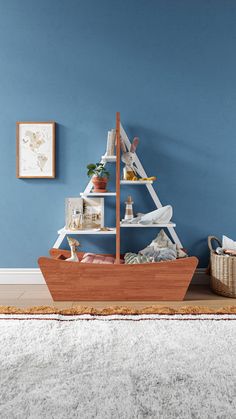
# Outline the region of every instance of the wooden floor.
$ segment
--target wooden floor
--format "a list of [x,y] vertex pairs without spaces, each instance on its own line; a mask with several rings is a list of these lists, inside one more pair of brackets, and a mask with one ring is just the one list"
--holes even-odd
[[54,306],[60,308],[66,308],[80,305],[101,308],[117,305],[139,308],[145,307],[149,305],[158,305],[171,307],[175,308],[189,305],[206,306],[212,308],[219,308],[227,306],[232,306],[236,305],[236,299],[222,297],[212,293],[208,285],[190,285],[184,301],[173,302],[163,301],[159,302],[155,301],[141,302],[143,301],[133,302],[116,301],[96,302],[90,301],[82,302],[84,301],[72,302],[54,302],[51,297],[46,285],[0,285],[0,305],[3,306],[29,307],[34,306]]

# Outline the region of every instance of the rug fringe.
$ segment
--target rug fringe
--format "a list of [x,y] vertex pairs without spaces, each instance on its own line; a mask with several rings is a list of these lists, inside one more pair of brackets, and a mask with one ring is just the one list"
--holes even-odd
[[74,307],[61,309],[53,306],[36,306],[25,308],[20,308],[13,306],[0,306],[0,314],[51,314],[74,315],[78,315],[85,314],[106,316],[111,315],[129,315],[152,314],[174,315],[175,314],[236,314],[236,306],[227,306],[216,309],[202,306],[185,306],[178,308],[173,308],[165,306],[155,306],[155,305],[137,309],[132,307],[120,306],[113,306],[100,309],[92,307],[80,306],[76,306]]

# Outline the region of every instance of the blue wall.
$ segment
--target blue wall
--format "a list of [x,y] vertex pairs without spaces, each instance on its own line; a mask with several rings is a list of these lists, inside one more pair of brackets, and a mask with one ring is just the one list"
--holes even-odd
[[[116,110],[120,110],[123,123],[130,136],[139,135],[141,143],[138,151],[149,174],[158,176],[156,187],[163,204],[172,204],[178,233],[190,253],[200,256],[202,267],[207,264],[207,252],[206,239],[209,234],[226,234],[236,239],[235,215],[236,201],[235,189],[236,135],[236,24],[236,2],[228,0],[148,0],[129,0],[121,2],[113,0],[0,0],[0,190],[1,194],[0,213],[1,238],[0,243],[0,267],[36,267],[38,255],[46,255],[56,236],[56,231],[64,224],[64,197],[78,195],[87,182],[85,167],[87,163],[96,161],[104,150],[108,128],[114,127]],[[15,121],[20,120],[53,120],[57,121],[57,178],[53,180],[21,180],[15,178]],[[143,247],[153,237],[154,231],[149,231],[137,240],[134,231],[123,232],[125,249]],[[84,249],[113,247],[112,240],[89,237],[81,240]],[[135,196],[136,210],[146,211],[154,208],[146,192],[143,197]],[[107,204],[112,206],[112,197]]]

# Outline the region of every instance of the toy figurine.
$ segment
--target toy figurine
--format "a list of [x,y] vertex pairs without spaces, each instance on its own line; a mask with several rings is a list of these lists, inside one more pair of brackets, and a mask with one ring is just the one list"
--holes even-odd
[[121,138],[121,148],[123,153],[121,159],[125,166],[123,170],[123,179],[126,180],[133,180],[134,177],[140,176],[136,167],[134,164],[135,152],[139,141],[137,137],[136,136],[133,140],[132,145],[131,143],[130,151],[127,151],[124,141]]
[[125,201],[126,206],[125,211],[125,215],[124,220],[129,220],[134,218],[133,209],[133,204],[132,197],[130,196],[128,196],[126,203]]
[[121,159],[125,166],[123,169],[123,179],[125,180],[138,181],[152,181],[156,180],[156,176],[150,177],[142,177],[137,168],[135,164],[135,153],[139,140],[136,136],[131,145],[129,153],[127,150],[124,142],[122,138],[121,139],[121,145],[122,153]]
[[71,257],[67,259],[66,260],[66,261],[75,262],[79,262],[79,259],[76,252],[76,247],[77,249],[80,245],[80,243],[75,239],[67,236],[67,239],[70,247],[71,253]]

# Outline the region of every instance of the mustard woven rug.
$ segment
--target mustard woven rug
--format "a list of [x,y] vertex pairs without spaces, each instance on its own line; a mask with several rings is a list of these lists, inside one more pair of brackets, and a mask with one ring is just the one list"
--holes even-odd
[[93,307],[77,306],[71,308],[61,309],[51,306],[35,306],[26,308],[22,308],[11,306],[0,306],[0,314],[65,314],[77,315],[82,314],[104,315],[120,314],[124,315],[131,314],[129,315],[152,314],[220,314],[236,314],[236,306],[226,306],[216,309],[203,306],[185,306],[178,308],[173,308],[165,306],[157,305],[152,305],[154,306],[149,306],[139,309],[123,306],[115,306],[107,307],[102,309],[98,309]]

